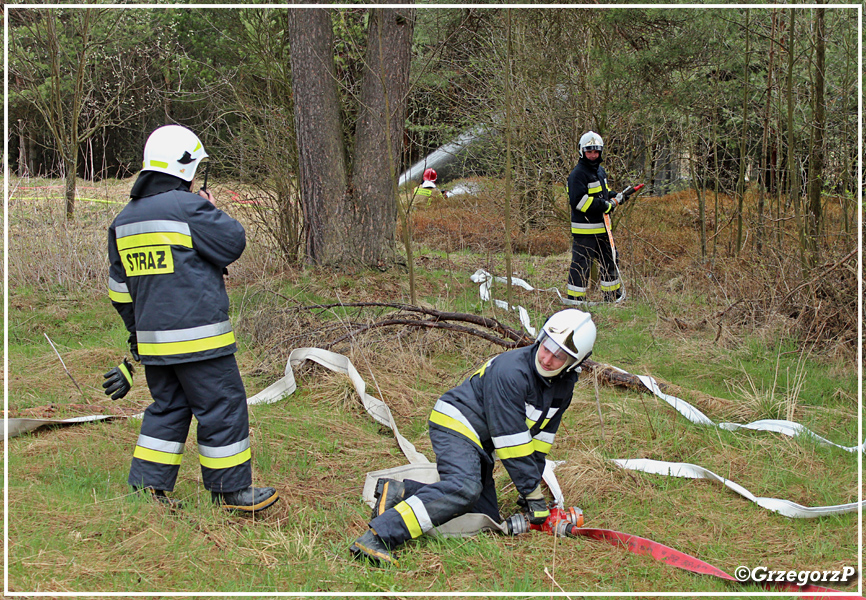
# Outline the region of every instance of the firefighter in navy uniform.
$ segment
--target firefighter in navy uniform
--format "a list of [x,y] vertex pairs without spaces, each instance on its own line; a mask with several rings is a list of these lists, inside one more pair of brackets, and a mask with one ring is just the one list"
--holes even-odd
[[[246,394],[234,354],[237,349],[228,313],[229,303],[223,278],[227,266],[240,257],[247,242],[242,224],[215,207],[213,196],[203,188],[198,194],[190,192],[197,167],[207,155],[197,135],[182,126],[170,125],[156,129],[145,144],[143,168],[130,193],[131,200],[111,224],[108,231],[109,275],[109,296],[130,334],[129,343],[133,358],[142,362],[153,402],[145,411],[128,479],[134,489],[170,506],[179,504],[165,494],[174,488],[192,416],[196,416],[198,448],[204,487],[212,492],[213,501],[227,509],[250,513],[266,508],[279,498],[274,488],[252,488],[251,455]],[[125,358],[122,364],[106,373],[104,386],[113,399],[125,396],[132,384],[133,367]]]
[[409,480],[378,479],[375,492],[375,503],[369,529],[351,545],[350,550],[355,557],[366,557],[377,562],[397,564],[391,551],[398,546],[457,516],[470,512],[484,513],[497,522],[501,521],[493,476],[494,454],[500,459],[519,493],[519,503],[526,509],[532,523],[542,523],[550,513],[541,488],[545,459],[552,445],[564,412],[570,404],[578,374],[577,366],[590,354],[596,337],[596,328],[589,315],[576,309],[567,309],[550,316],[534,345],[509,351],[494,357],[460,385],[445,393],[435,404],[428,423],[440,481],[429,485]]
[[604,221],[604,215],[612,212],[618,203],[619,197],[611,193],[608,187],[605,170],[601,166],[603,147],[603,139],[596,133],[590,130],[579,139],[579,151],[580,159],[568,177],[567,188],[571,210],[572,246],[572,258],[568,278],[568,299],[576,301],[585,301],[588,289],[591,265],[594,259],[599,265],[600,286],[605,301],[616,301],[622,294],[622,285]]

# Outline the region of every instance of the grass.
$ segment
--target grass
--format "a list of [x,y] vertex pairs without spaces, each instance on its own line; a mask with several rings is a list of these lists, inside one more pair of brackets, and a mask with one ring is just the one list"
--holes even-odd
[[[464,539],[424,537],[399,551],[400,567],[378,568],[351,560],[346,548],[363,530],[370,511],[360,498],[366,472],[406,463],[391,434],[367,417],[347,379],[309,363],[296,368],[298,392],[278,403],[250,408],[254,483],[277,486],[282,500],[255,520],[217,511],[200,483],[193,425],[174,495],[187,505],[176,515],[130,494],[125,480],[139,425],[133,418],[40,432],[8,440],[9,591],[46,593],[239,593],[263,597],[275,592],[401,595],[406,592],[456,594],[464,592],[517,593],[755,593],[763,590],[687,573],[609,545],[584,539],[557,539],[537,532],[514,538],[486,534]],[[646,537],[693,555],[732,573],[739,564],[777,569],[836,569],[857,563],[857,514],[798,521],[772,514],[713,481],[672,478],[625,471],[609,462],[615,458],[646,458],[699,464],[761,496],[783,498],[812,507],[856,501],[858,456],[807,439],[692,425],[652,395],[606,386],[599,387],[600,422],[592,377],[582,376],[552,452],[567,504],[582,507],[589,526],[614,529]],[[789,417],[842,445],[856,444],[858,407],[856,357],[843,343],[824,339],[812,343],[794,318],[778,316],[779,303],[762,295],[762,270],[744,271],[737,259],[713,268],[713,279],[703,278],[678,200],[649,200],[670,232],[666,237],[635,208],[620,228],[629,301],[620,306],[591,308],[599,333],[593,359],[656,378],[717,422]],[[79,222],[64,231],[60,198],[23,195],[10,204],[9,415],[68,417],[99,412],[132,415],[147,406],[150,397],[140,373],[129,396],[114,403],[101,394],[102,373],[123,357],[126,335],[104,292],[104,231],[119,206],[79,204]],[[336,277],[324,270],[281,267],[256,252],[260,241],[251,236],[247,250],[228,278],[241,370],[250,396],[280,377],[291,348],[321,345],[345,333],[345,319],[375,319],[382,310],[300,310],[299,306],[367,301],[408,302],[408,284],[399,270]],[[373,394],[389,403],[402,434],[432,459],[425,423],[434,400],[501,349],[478,339],[445,332],[378,329],[333,348],[350,356]],[[516,318],[479,301],[478,288],[467,279],[479,266],[501,275],[502,255],[483,246],[491,235],[456,206],[448,206],[461,220],[459,232],[436,227],[443,210],[419,211],[418,248],[418,301],[443,310],[484,314],[518,326]],[[546,254],[515,254],[514,272],[539,288],[563,286],[569,253],[555,248]],[[537,320],[559,308],[555,294],[514,290],[515,297]],[[496,472],[503,517],[516,511],[516,493],[500,467]],[[129,181],[101,187],[104,200],[121,198]],[[86,398],[76,390],[44,335],[49,335]],[[481,197],[475,208],[495,224]],[[850,592],[857,586],[829,585]]]

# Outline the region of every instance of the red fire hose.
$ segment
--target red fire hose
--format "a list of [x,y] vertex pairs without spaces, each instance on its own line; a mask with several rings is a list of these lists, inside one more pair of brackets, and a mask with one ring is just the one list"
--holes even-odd
[[[611,530],[582,527],[584,520],[582,510],[576,507],[565,509],[553,508],[549,517],[541,524],[530,524],[526,515],[519,513],[506,520],[509,533],[515,535],[531,530],[539,530],[558,537],[583,537],[606,542],[615,546],[623,546],[632,553],[650,556],[656,560],[684,570],[700,574],[710,575],[738,583],[744,583],[722,570],[699,559],[664,545],[645,538]],[[808,594],[831,592],[840,593],[838,590],[810,584],[802,585],[787,582],[753,582],[771,591],[784,591]],[[866,600],[860,596],[801,596],[805,598],[838,598],[848,600]]]

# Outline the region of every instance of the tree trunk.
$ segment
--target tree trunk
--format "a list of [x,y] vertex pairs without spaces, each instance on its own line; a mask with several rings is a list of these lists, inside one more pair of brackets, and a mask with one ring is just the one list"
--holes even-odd
[[65,178],[65,198],[66,217],[69,222],[74,219],[75,198],[76,186],[77,158],[77,152],[74,152],[72,157],[64,158]]
[[739,255],[742,248],[744,198],[746,191],[745,177],[746,173],[746,156],[748,101],[749,75],[750,41],[750,9],[747,7],[745,18],[745,62],[743,88],[743,108],[742,113],[743,123],[740,144],[740,161],[737,191],[738,201],[736,246],[734,250],[734,255]]
[[371,8],[368,29],[368,43],[360,94],[361,107],[357,124],[351,194],[347,199],[354,223],[350,248],[352,257],[360,266],[386,268],[393,266],[395,257],[394,237],[396,226],[397,195],[393,183],[399,175],[399,165],[394,163],[401,154],[408,93],[411,41],[414,15],[412,9],[389,9]]
[[304,221],[306,260],[312,264],[319,265],[340,264],[348,250],[348,234],[353,225],[345,220],[342,207],[348,182],[333,54],[333,35],[329,8],[294,8],[289,10],[288,31],[291,47],[292,84],[297,142],[299,150],[299,175]]
[[306,257],[311,264],[349,268],[392,267],[395,259],[394,238],[397,210],[393,179],[399,172],[395,157],[400,156],[407,97],[413,12],[409,9],[370,9],[365,67],[360,92],[360,107],[355,133],[353,172],[349,175],[340,117],[340,108],[333,57],[333,39],[330,8],[291,9],[289,24],[296,133],[299,151],[301,192],[305,223]]
[[795,9],[789,9],[788,53],[787,96],[788,159],[790,201],[794,208],[799,240],[799,251],[801,265],[805,266],[805,260],[804,255],[806,247],[804,226],[802,214],[800,208],[800,181],[795,149],[794,119],[793,71],[794,61],[795,21]]
[[18,177],[29,177],[27,145],[27,141],[23,119],[18,119],[18,140],[19,144],[18,169]]
[[825,111],[824,96],[824,74],[825,64],[824,15],[825,9],[819,7],[815,12],[815,54],[816,64],[813,89],[814,103],[813,131],[809,165],[809,213],[807,221],[810,256],[810,261],[813,266],[818,264],[820,259],[820,247],[819,240],[822,223],[822,211],[821,200],[823,181]]
[[774,54],[776,43],[776,13],[775,8],[772,13],[772,22],[769,53],[764,118],[761,158],[761,179],[759,187],[759,195],[757,211],[757,218],[756,249],[758,254],[762,254],[762,245],[765,237],[764,224],[765,196],[770,187],[769,182],[770,167],[768,158],[769,134],[770,125],[772,85]]

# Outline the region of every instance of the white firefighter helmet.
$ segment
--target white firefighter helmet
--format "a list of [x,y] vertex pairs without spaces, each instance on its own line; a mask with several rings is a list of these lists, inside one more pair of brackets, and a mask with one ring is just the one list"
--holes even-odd
[[557,375],[564,370],[570,371],[577,367],[592,351],[596,337],[596,329],[590,314],[576,309],[565,309],[554,314],[545,323],[538,337],[539,347],[543,345],[555,355],[563,356],[567,359],[562,366],[554,371],[548,371],[540,365],[537,352],[535,361],[537,370],[542,376],[549,377]]
[[198,166],[203,159],[208,157],[200,140],[191,130],[179,125],[166,125],[157,129],[149,136],[144,149],[143,171],[155,171],[169,174],[188,182],[194,178]]
[[602,137],[598,134],[590,130],[582,135],[579,141],[579,154],[582,159],[586,150],[596,150],[602,153],[604,144]]

